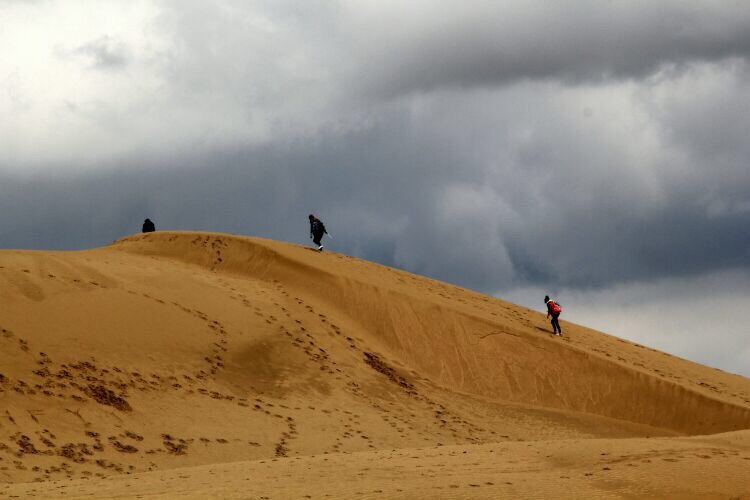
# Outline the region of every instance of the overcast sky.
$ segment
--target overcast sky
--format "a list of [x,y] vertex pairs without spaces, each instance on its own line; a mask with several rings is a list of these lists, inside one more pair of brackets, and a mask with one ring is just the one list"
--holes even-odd
[[161,229],[215,230],[307,243],[307,213],[318,213],[334,236],[330,248],[456,283],[541,309],[543,293],[556,294],[566,307],[563,317],[728,370],[750,375],[750,151],[750,4],[745,0],[424,1],[368,0],[74,1],[0,0],[0,246],[8,248],[74,249],[98,246],[135,231],[147,216]]

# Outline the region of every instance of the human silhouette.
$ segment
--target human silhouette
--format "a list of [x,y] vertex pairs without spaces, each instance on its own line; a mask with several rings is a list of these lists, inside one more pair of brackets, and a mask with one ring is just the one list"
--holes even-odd
[[155,227],[154,223],[148,218],[146,218],[143,223],[142,230],[143,233],[153,232],[156,230]]
[[327,233],[325,226],[322,221],[317,218],[312,214],[308,216],[310,224],[310,238],[312,238],[314,243],[318,248],[319,252],[323,250],[323,246],[321,242],[323,235]]

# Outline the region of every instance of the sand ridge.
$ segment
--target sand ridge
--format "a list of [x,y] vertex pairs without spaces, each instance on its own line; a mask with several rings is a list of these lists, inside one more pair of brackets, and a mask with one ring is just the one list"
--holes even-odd
[[[364,481],[353,455],[370,462],[387,450],[416,449],[419,457],[461,445],[478,463],[494,464],[484,447],[499,443],[518,454],[522,442],[536,441],[535,450],[578,442],[583,465],[586,446],[595,443],[661,443],[655,447],[680,448],[683,438],[652,439],[656,437],[730,432],[723,443],[714,447],[743,469],[748,441],[742,430],[750,428],[750,381],[566,322],[564,339],[553,338],[543,314],[436,281],[339,254],[274,241],[211,233],[160,232],[126,238],[104,248],[79,252],[0,251],[0,404],[0,481],[0,492],[30,494],[32,487],[50,494],[55,481],[81,478],[110,496],[134,474],[144,484],[144,494],[155,495],[172,470],[190,470],[188,477],[205,479],[205,467],[221,467],[227,497],[235,481],[232,462],[251,464],[277,459],[275,473],[296,475],[294,464],[306,459],[325,481],[324,465],[333,460]],[[726,481],[726,491],[738,492],[743,475]],[[407,474],[417,486],[417,466]],[[348,497],[333,487],[330,495]],[[272,486],[261,481],[259,492]],[[558,467],[548,460],[543,469]],[[169,498],[170,485],[160,492]]]

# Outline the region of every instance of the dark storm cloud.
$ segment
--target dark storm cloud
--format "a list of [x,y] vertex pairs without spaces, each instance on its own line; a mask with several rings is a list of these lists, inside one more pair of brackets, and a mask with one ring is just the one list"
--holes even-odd
[[[553,114],[553,106],[519,90],[509,95],[492,95],[436,105],[419,117],[400,109],[384,114],[374,125],[359,131],[279,145],[211,150],[188,156],[171,156],[158,160],[136,157],[119,161],[119,168],[91,173],[1,180],[0,243],[3,247],[78,248],[100,245],[138,230],[143,219],[150,216],[160,229],[190,229],[234,232],[307,243],[306,213],[321,215],[334,236],[331,248],[489,292],[524,284],[583,287],[701,273],[747,265],[750,249],[750,210],[743,210],[739,200],[749,200],[750,188],[739,148],[735,159],[707,169],[690,163],[659,169],[649,181],[610,145],[579,147],[592,139],[589,129],[573,127],[579,118]],[[518,141],[517,127],[524,129],[538,115],[535,106],[549,111],[549,121]],[[469,124],[455,119],[462,110],[475,124],[468,137],[457,132]],[[518,105],[528,111],[497,122],[496,115],[506,116]],[[737,199],[722,210],[714,208],[715,200]],[[483,115],[475,108],[484,108],[492,101],[498,108]],[[669,114],[686,104],[680,101],[661,110]],[[678,127],[671,131],[675,138],[686,133]],[[485,136],[476,137],[476,130],[493,130]],[[705,128],[722,126],[713,120]]]
[[750,51],[750,10],[743,1],[709,2],[684,0],[644,1],[611,1],[587,0],[554,2],[534,1],[488,1],[444,3],[438,8],[429,2],[417,2],[408,8],[374,9],[358,17],[352,28],[365,34],[353,43],[362,64],[355,67],[362,86],[377,94],[390,96],[446,88],[502,85],[525,80],[559,81],[574,84],[643,78],[661,71],[682,71],[686,65],[735,58],[747,58]]
[[158,48],[129,59],[127,47],[112,38],[94,38],[77,52],[102,69],[132,64],[132,71],[104,75],[117,90],[87,99],[87,92],[75,91],[76,105],[88,113],[73,115],[58,106],[52,130],[79,149],[65,155],[98,166],[82,172],[74,160],[46,160],[47,175],[12,176],[13,162],[0,156],[0,245],[5,247],[81,248],[105,243],[139,229],[142,219],[152,217],[160,228],[226,231],[306,242],[306,213],[320,214],[336,237],[333,248],[486,291],[531,285],[586,287],[701,273],[747,265],[750,246],[750,178],[747,174],[750,89],[747,74],[750,10],[735,2],[447,2],[438,10],[432,2],[413,2],[407,8],[390,3],[311,4],[225,1],[219,9],[201,2],[168,3],[149,29],[159,32]]

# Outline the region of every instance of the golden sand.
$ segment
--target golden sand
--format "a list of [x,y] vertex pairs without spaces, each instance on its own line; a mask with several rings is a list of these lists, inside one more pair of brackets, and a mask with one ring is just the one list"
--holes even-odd
[[563,321],[564,338],[554,337],[544,314],[450,285],[339,254],[274,241],[211,233],[159,232],[125,238],[105,248],[78,252],[1,251],[0,265],[0,497],[329,498],[750,498],[750,380]]

